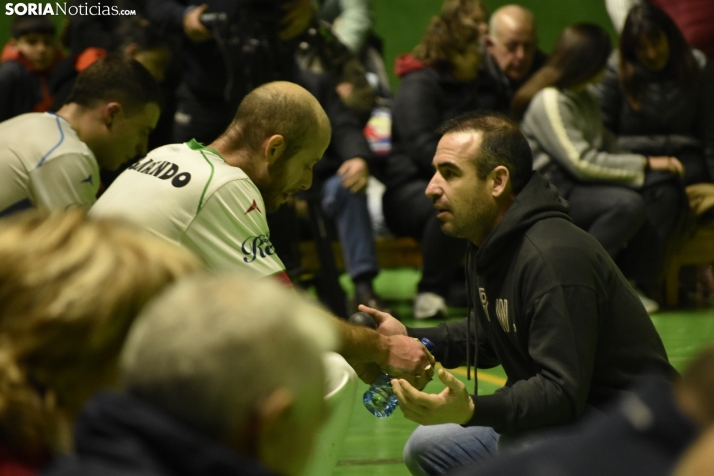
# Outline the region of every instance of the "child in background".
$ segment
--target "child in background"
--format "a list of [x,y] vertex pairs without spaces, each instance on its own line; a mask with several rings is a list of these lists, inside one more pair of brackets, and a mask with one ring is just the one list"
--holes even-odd
[[19,16],[14,19],[12,26],[12,38],[3,49],[0,61],[0,122],[27,112],[43,112],[48,110],[53,101],[47,85],[47,78],[58,61],[64,56],[56,39],[56,27],[48,16],[41,15]]

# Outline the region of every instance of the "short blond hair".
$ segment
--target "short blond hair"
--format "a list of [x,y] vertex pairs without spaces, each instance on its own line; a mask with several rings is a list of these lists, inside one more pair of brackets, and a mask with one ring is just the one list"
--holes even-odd
[[161,289],[182,276],[201,269],[200,262],[188,251],[143,233],[124,223],[110,219],[90,219],[83,210],[42,212],[32,211],[0,221],[0,372],[0,440],[11,444],[22,452],[30,454],[52,441],[57,412],[75,413],[91,394],[113,377],[117,357],[129,328],[142,306]]

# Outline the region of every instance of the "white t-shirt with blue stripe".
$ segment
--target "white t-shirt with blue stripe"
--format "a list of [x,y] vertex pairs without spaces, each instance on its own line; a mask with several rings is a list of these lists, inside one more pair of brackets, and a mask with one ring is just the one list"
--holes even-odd
[[94,155],[66,120],[54,114],[48,113],[27,113],[0,123],[0,216],[33,207],[47,210],[54,209],[63,209],[72,205],[91,206],[95,201],[100,182],[98,165]]

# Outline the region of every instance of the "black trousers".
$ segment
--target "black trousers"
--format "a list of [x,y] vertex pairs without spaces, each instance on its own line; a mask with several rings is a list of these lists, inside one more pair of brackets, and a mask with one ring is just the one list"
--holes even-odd
[[236,107],[229,104],[222,100],[215,99],[199,98],[189,91],[184,84],[177,90],[177,108],[174,115],[173,128],[173,142],[178,143],[186,142],[192,139],[207,145],[212,142],[223,133],[232,120],[236,111]]
[[423,260],[422,278],[418,286],[418,292],[431,292],[446,298],[450,284],[458,267],[464,259],[467,241],[447,236],[441,230],[440,222],[436,217],[436,211],[433,206],[432,200],[424,194],[428,183],[425,179],[405,184],[393,189],[388,189],[383,196],[383,212],[387,225],[392,232],[400,236],[410,236],[419,242],[422,248]]
[[660,284],[670,243],[676,233],[676,225],[688,206],[681,182],[670,174],[659,172],[648,172],[645,183],[639,190],[616,184],[597,184],[577,183],[560,173],[545,173],[546,178],[554,184],[570,205],[570,214],[574,223],[594,236],[616,262],[625,276],[646,289]]

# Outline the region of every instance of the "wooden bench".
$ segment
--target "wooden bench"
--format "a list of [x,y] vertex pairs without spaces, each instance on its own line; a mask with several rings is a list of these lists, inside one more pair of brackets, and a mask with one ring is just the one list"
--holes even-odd
[[[381,269],[390,269],[404,267],[420,268],[422,264],[422,257],[421,250],[418,243],[413,239],[405,237],[398,238],[378,238],[376,241],[376,246],[378,265]],[[301,266],[307,271],[312,272],[317,272],[320,268],[315,242],[313,241],[302,241],[300,245]],[[336,264],[339,270],[345,270],[343,254],[339,243],[333,242],[333,252]]]
[[694,236],[681,247],[671,258],[667,268],[665,280],[665,292],[666,304],[672,307],[677,306],[679,299],[679,280],[680,270],[682,266],[691,265],[706,265],[714,263],[714,227],[711,226],[698,229]]

